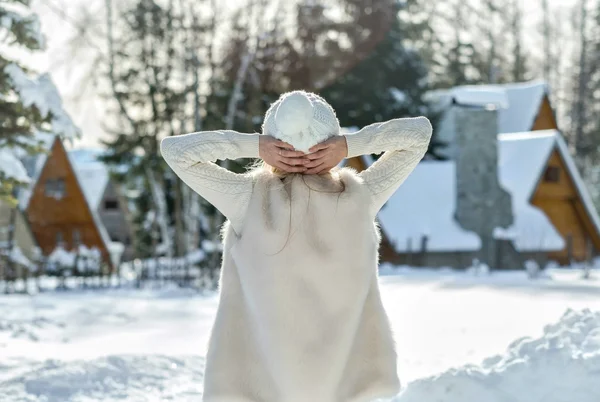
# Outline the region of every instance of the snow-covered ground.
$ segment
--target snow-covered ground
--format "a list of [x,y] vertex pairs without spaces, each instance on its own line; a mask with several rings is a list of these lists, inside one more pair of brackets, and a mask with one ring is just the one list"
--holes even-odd
[[[582,280],[580,271],[550,271],[551,278],[528,280],[524,271],[477,276],[471,273],[403,269],[380,277],[384,302],[394,328],[400,358],[398,368],[405,389],[395,402],[600,402],[600,272],[593,272],[591,280]],[[195,401],[201,400],[204,357],[209,333],[217,306],[217,295],[204,295],[174,288],[157,290],[120,290],[55,292],[29,296],[18,295],[0,296],[0,389],[2,402],[27,401],[65,402],[76,401]]]

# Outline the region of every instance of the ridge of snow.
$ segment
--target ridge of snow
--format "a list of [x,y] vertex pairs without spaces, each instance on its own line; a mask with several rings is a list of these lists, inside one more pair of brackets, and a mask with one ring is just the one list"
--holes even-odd
[[442,401],[447,402],[503,402],[507,401],[516,402],[545,401],[552,402],[564,401],[593,402],[600,400],[600,383],[597,378],[600,367],[600,312],[593,312],[587,309],[580,312],[568,310],[557,323],[545,326],[542,336],[536,339],[526,337],[515,340],[504,354],[488,358],[480,365],[469,365],[456,369],[452,369],[436,376],[410,383],[407,388],[395,401],[402,402]]
[[[4,389],[8,390],[9,395],[30,394],[57,396],[48,401],[105,401],[121,399],[134,402],[175,400],[185,402],[197,401],[201,398],[204,366],[204,358],[198,356],[176,357],[157,355],[128,356],[114,355],[91,360],[78,360],[69,362],[49,360],[42,363],[34,370],[2,383]],[[17,401],[9,397],[8,401]]]

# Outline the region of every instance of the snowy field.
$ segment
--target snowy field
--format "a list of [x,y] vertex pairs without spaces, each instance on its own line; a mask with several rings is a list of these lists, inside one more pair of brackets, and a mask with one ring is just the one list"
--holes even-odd
[[[580,271],[550,271],[550,277],[530,281],[524,272],[478,275],[445,271],[420,271],[405,269],[380,277],[385,306],[392,321],[400,357],[398,368],[405,390],[394,402],[600,402],[600,272],[593,272],[591,280],[582,280]],[[1,402],[30,401],[63,402],[76,401],[200,401],[202,392],[203,356],[217,305],[217,297],[173,288],[158,290],[116,290],[55,292],[29,296],[18,295],[0,296],[0,398]]]

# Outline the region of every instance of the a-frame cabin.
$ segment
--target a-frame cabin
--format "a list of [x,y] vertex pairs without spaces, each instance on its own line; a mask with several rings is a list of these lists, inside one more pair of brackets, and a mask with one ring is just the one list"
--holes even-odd
[[[558,234],[563,241],[564,247],[541,247],[548,239],[541,238],[529,239],[532,243],[540,242],[539,250],[535,250],[535,244],[528,244],[528,252],[535,254],[544,254],[548,259],[567,264],[572,261],[583,261],[600,254],[600,219],[576,166],[557,127],[555,116],[549,100],[547,84],[539,82],[468,87],[475,93],[482,90],[503,93],[508,103],[498,111],[499,176],[504,185],[514,196],[523,191],[527,204],[542,211],[547,221],[547,233],[535,236],[551,238]],[[393,233],[396,226],[402,226],[404,235],[413,233],[417,238],[419,228],[410,228],[406,216],[396,214],[394,220],[384,213],[379,216],[383,231],[383,240],[381,250],[382,261],[407,262],[406,252],[393,244],[399,241],[405,245],[406,239],[395,239]],[[426,193],[427,179],[418,186],[409,186],[414,178],[410,177],[390,202],[406,206],[409,200],[418,198],[415,192]],[[367,169],[374,160],[370,155],[348,159],[345,164],[359,171]],[[424,175],[434,165],[439,165],[435,175],[445,172],[442,168],[445,162],[425,161],[417,167],[413,176],[420,171]],[[533,238],[531,228],[520,227],[523,236]],[[457,247],[447,249],[446,253],[462,253],[466,251]],[[448,194],[442,203],[449,204],[455,197]],[[443,97],[445,91],[437,91],[437,99]],[[434,222],[433,227],[441,227],[444,222]],[[442,126],[437,128],[442,133],[446,127]],[[516,211],[517,218],[522,216]]]
[[32,186],[20,197],[20,202],[26,213],[33,233],[44,255],[48,255],[59,245],[68,250],[73,250],[79,245],[84,245],[89,248],[97,248],[100,252],[104,261],[110,266],[111,262],[109,255],[108,246],[110,240],[98,216],[90,207],[86,199],[64,146],[59,137],[54,137],[49,143],[48,153],[33,163],[35,170],[32,174],[33,180]]
[[566,246],[563,250],[550,253],[548,257],[561,263],[566,264],[573,260],[578,261],[586,260],[592,254],[600,253],[600,220],[583,181],[560,133],[556,132],[555,136],[556,140],[548,154],[536,182],[536,185],[530,199],[531,204],[543,210],[554,226],[564,239]]

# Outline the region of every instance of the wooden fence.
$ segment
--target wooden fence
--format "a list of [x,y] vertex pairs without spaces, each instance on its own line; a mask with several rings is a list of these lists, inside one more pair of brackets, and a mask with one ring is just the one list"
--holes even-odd
[[161,257],[146,259],[138,259],[120,264],[115,269],[111,269],[107,264],[96,259],[78,255],[71,261],[67,259],[56,259],[42,258],[27,265],[17,263],[8,257],[6,250],[0,250],[0,292],[7,293],[22,293],[41,292],[49,290],[86,289],[116,287],[126,285],[141,288],[150,287],[154,288],[170,285],[181,287],[195,288],[199,290],[208,290],[217,288],[219,276],[219,267],[209,266],[209,261],[220,260],[209,254],[204,259],[204,253],[198,258],[181,257],[173,258]]

